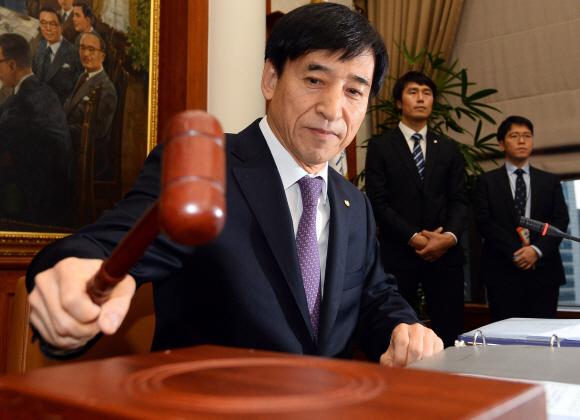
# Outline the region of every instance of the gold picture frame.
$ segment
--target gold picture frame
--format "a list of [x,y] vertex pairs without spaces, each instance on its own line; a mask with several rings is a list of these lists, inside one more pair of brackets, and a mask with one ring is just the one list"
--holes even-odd
[[[160,12],[160,0],[151,0],[150,39],[150,58],[149,79],[148,84],[149,88],[148,93],[146,154],[148,154],[157,143],[158,109],[159,62]],[[32,257],[47,244],[53,241],[68,235],[70,233],[52,233],[30,232],[0,231],[0,256],[5,257]]]

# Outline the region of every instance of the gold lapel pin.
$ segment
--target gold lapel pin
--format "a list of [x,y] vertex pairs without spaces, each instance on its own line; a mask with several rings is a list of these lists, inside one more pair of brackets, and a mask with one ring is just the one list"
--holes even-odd
[[437,143],[437,140],[434,140],[434,143]]
[[348,207],[350,206],[350,204],[348,200],[344,200],[345,205]]

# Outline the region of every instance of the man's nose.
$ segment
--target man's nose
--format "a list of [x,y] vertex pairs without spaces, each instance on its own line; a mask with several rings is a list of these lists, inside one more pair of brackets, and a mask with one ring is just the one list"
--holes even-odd
[[341,88],[329,86],[322,92],[320,100],[318,103],[316,111],[323,115],[324,118],[329,121],[334,121],[342,117],[343,102],[344,98],[343,93]]

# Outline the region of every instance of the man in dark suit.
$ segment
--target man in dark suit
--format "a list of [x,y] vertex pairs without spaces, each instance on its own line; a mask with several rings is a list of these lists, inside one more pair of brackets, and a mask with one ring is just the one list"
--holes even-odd
[[468,212],[468,203],[464,172],[464,162],[458,147],[453,140],[439,136],[427,130],[427,124],[437,92],[436,86],[431,79],[421,73],[411,71],[396,82],[393,91],[397,106],[401,112],[401,121],[396,129],[369,142],[366,164],[366,190],[379,226],[379,237],[383,262],[386,270],[395,276],[402,296],[412,305],[416,298],[419,281],[423,286],[429,315],[434,330],[443,340],[445,346],[451,346],[459,334],[464,333],[463,265],[465,261],[461,245],[458,240],[466,227]]
[[500,148],[505,152],[506,162],[504,166],[480,175],[477,180],[474,206],[477,226],[484,240],[481,258],[481,279],[486,286],[491,318],[495,321],[513,317],[556,318],[560,284],[565,284],[565,275],[559,250],[560,238],[548,237],[519,228],[519,218],[523,216],[548,223],[565,232],[569,222],[569,216],[561,184],[557,176],[531,167],[528,160],[533,148],[533,125],[528,119],[517,116],[509,116],[498,128],[497,136]]
[[72,147],[64,114],[55,93],[33,74],[30,66],[31,56],[28,44],[22,36],[15,34],[2,34],[0,38],[0,81],[5,85],[14,89],[14,93],[3,105],[0,110],[0,152],[9,154],[12,165],[1,167],[1,217],[37,224],[56,226],[71,226],[74,222],[74,204]]
[[73,44],[76,40],[78,33],[74,28],[73,15],[73,0],[57,0],[61,8],[57,12],[62,16],[63,26],[63,31],[62,33],[63,37]]
[[75,153],[78,151],[90,93],[97,86],[103,86],[102,94],[97,111],[97,119],[93,127],[94,132],[94,178],[99,179],[109,179],[112,175],[108,151],[108,146],[112,121],[117,107],[117,93],[114,86],[103,68],[103,62],[105,58],[104,43],[100,37],[89,33],[82,36],[80,48],[81,61],[85,71],[80,77],[72,95],[63,106],[69,127]]
[[78,50],[68,41],[62,36],[62,18],[55,10],[48,8],[43,8],[40,13],[40,26],[44,39],[39,42],[32,67],[33,71],[41,81],[47,84],[58,96],[61,106],[72,93],[74,87],[78,77],[82,73],[82,68]]
[[[441,339],[420,324],[410,306],[396,293],[394,277],[386,275],[380,263],[371,208],[364,195],[339,174],[328,169],[327,161],[349,144],[362,122],[370,98],[379,92],[386,71],[387,54],[381,37],[364,17],[336,3],[317,3],[298,8],[279,19],[268,40],[262,82],[263,95],[270,101],[267,117],[256,121],[237,135],[226,136],[227,181],[227,220],[220,237],[198,248],[178,246],[161,235],[101,307],[95,306],[86,295],[86,281],[133,223],[159,195],[161,144],[151,153],[133,189],[113,212],[108,212],[100,221],[44,249],[31,265],[28,276],[32,309],[31,320],[44,339],[64,352],[81,347],[100,332],[113,333],[122,321],[137,283],[153,281],[157,320],[153,349],[158,350],[208,343],[334,357],[352,357],[354,341],[373,360],[389,365],[405,365],[442,349]],[[57,291],[61,286],[75,294],[62,303]],[[57,332],[53,327],[55,319],[68,327]],[[74,259],[70,255],[94,260]]]

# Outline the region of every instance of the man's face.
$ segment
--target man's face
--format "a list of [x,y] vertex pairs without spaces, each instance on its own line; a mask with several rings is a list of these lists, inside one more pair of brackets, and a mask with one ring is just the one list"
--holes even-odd
[[397,107],[402,111],[402,119],[404,124],[406,121],[423,122],[427,120],[431,114],[433,105],[433,92],[427,85],[420,85],[415,82],[408,82],[405,86],[403,91],[401,100],[397,100],[396,103]]
[[59,5],[60,5],[63,10],[68,12],[71,8],[73,3],[73,0],[58,0]]
[[76,31],[80,33],[84,33],[88,31],[91,25],[90,22],[90,18],[84,16],[82,7],[77,6],[73,8],[73,24]]
[[348,146],[356,134],[366,113],[374,69],[374,55],[369,51],[351,60],[339,61],[340,54],[330,54],[326,51],[315,51],[292,61],[288,61],[281,76],[277,75],[270,60],[266,60],[262,81],[262,90],[265,98],[271,101],[267,112],[269,125],[279,141],[289,152],[300,166],[310,173],[316,173],[321,170],[326,162]]
[[82,64],[86,71],[90,73],[101,69],[105,56],[104,52],[101,51],[101,45],[99,39],[94,34],[85,34],[82,38],[80,43],[79,52]]
[[62,33],[62,26],[59,21],[57,16],[53,13],[44,11],[40,13],[40,24],[41,30],[43,37],[47,40],[50,45],[60,41]]
[[507,161],[518,167],[525,165],[533,149],[533,135],[530,129],[526,125],[512,124],[512,125],[506,134],[504,140],[499,142],[500,149],[505,152]]
[[14,60],[7,60],[4,55],[1,46],[0,48],[0,81],[2,85],[7,87],[12,88],[16,87],[17,83],[16,78],[16,68]]

